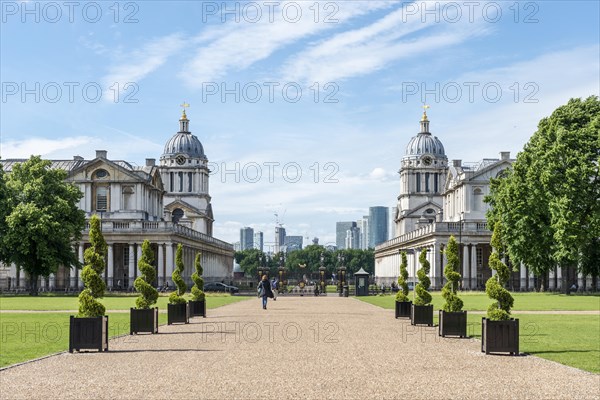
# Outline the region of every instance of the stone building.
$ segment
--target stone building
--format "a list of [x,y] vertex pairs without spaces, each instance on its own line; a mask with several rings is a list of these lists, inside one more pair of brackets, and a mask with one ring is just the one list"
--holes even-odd
[[[182,243],[185,268],[184,277],[188,284],[192,284],[190,277],[194,270],[193,262],[197,253],[201,251],[205,280],[230,280],[233,275],[233,245],[212,237],[212,227],[214,220],[209,192],[209,171],[207,165],[208,160],[200,140],[189,131],[189,121],[184,110],[179,122],[179,131],[167,141],[158,166],[153,158],[147,158],[144,166],[136,166],[126,161],[109,159],[107,151],[99,150],[94,158],[88,161],[76,155],[72,160],[52,160],[51,168],[60,168],[68,172],[67,181],[77,185],[84,195],[79,204],[79,208],[85,211],[87,219],[96,213],[101,219],[102,232],[108,244],[106,267],[104,276],[109,289],[131,289],[138,274],[137,263],[141,255],[141,244],[146,239],[150,241],[155,257],[154,263],[157,273],[156,286],[163,286],[165,282],[174,287],[171,277],[177,245]],[[56,273],[40,281],[39,287],[43,289],[74,290],[82,288],[81,271],[62,267]],[[28,286],[27,278],[15,265],[5,266],[0,265],[0,287],[4,289],[24,288]],[[82,264],[84,251],[88,246],[88,226],[85,227],[80,243],[73,243]],[[13,165],[26,160],[2,160],[5,171],[9,174]]]

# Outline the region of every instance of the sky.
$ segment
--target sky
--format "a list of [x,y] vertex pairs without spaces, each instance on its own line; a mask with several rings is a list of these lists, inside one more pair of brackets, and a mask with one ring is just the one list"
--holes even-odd
[[571,98],[600,94],[600,9],[597,1],[457,1],[310,1],[211,2],[191,1],[1,2],[0,59],[1,96],[0,111],[0,158],[25,158],[35,154],[51,159],[94,158],[96,150],[108,150],[108,157],[143,165],[146,158],[159,159],[169,138],[177,132],[182,103],[189,103],[190,130],[201,140],[211,168],[210,188],[215,219],[214,236],[230,242],[239,241],[239,228],[249,226],[264,232],[266,246],[274,243],[275,212],[289,234],[320,239],[321,244],[335,243],[335,221],[354,221],[367,214],[370,206],[395,206],[399,190],[398,169],[408,141],[418,133],[423,104],[429,105],[430,131],[442,141],[448,158],[472,162],[499,157],[500,151],[509,151],[514,158],[535,131],[538,122]]

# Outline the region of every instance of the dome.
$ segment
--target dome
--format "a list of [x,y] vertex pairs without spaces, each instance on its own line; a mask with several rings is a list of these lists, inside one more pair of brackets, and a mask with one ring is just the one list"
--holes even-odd
[[184,154],[192,158],[206,158],[202,144],[196,136],[188,132],[178,132],[166,143],[163,156],[182,154]]
[[430,155],[445,157],[445,151],[442,143],[437,137],[433,136],[429,133],[422,132],[412,138],[407,145],[405,155],[408,156],[419,156],[425,154],[432,154]]

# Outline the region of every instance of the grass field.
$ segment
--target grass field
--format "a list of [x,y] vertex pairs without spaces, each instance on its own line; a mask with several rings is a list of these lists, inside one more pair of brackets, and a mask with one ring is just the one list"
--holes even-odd
[[[0,310],[6,311],[0,314],[0,367],[2,367],[62,351],[68,350],[69,332],[69,316],[75,313],[46,312],[20,313],[11,311],[27,310],[42,311],[65,310],[78,310],[77,296],[44,296],[35,297],[25,296],[12,296],[0,297]],[[113,337],[129,333],[129,312],[121,312],[113,313],[109,312],[109,335]],[[135,305],[135,296],[113,296],[102,299],[102,303],[106,306],[107,310],[127,310]],[[236,302],[249,299],[249,297],[241,296],[219,295],[207,294],[207,308],[211,309]],[[158,303],[158,308],[165,311],[168,297],[161,296]],[[164,313],[159,313],[159,325],[166,324],[168,316]],[[134,336],[128,335],[118,340],[136,340]]]
[[[572,295],[568,296],[563,294],[549,293],[511,293],[514,298],[514,312],[521,311],[558,311],[562,310],[569,311],[596,311],[600,310],[600,295]],[[463,309],[469,311],[486,311],[488,306],[494,302],[483,292],[463,292],[459,294],[464,303]],[[383,296],[376,296],[360,297],[360,299],[383,308],[390,309],[394,308],[395,297],[391,295],[385,295]],[[440,292],[433,292],[432,294],[434,309],[437,310],[441,308],[444,302]],[[409,298],[413,299],[413,293],[409,292]]]
[[[520,352],[526,353],[598,374],[600,374],[600,315],[519,314],[519,311],[600,311],[600,296],[568,296],[556,294],[532,293],[513,293],[515,300],[514,317],[519,319],[520,331]],[[465,310],[472,311],[485,311],[492,301],[483,293],[466,293],[460,295],[465,304]],[[481,339],[481,319],[485,314],[468,314],[468,334],[473,338]],[[370,296],[357,298],[363,301],[388,309],[394,309],[394,296]],[[438,323],[438,310],[443,302],[440,293],[433,293],[434,315],[434,324]]]
[[[78,310],[78,298],[76,295],[70,296],[64,296],[42,295],[35,297],[26,295],[20,296],[4,296],[0,297],[0,310],[33,310],[44,311],[61,310]],[[126,310],[135,306],[136,294],[131,295],[111,296],[107,296],[101,299],[101,303],[105,305],[106,310]],[[248,298],[243,296],[231,296],[227,294],[211,294],[207,294],[207,308],[213,308],[239,301]],[[156,306],[160,309],[167,309],[168,295],[164,295],[159,297],[158,301]],[[186,294],[186,299],[191,299],[191,294]]]

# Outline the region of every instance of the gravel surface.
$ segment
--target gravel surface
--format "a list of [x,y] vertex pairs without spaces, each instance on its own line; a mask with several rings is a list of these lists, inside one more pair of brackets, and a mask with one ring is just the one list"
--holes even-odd
[[437,328],[412,327],[407,320],[394,320],[393,310],[385,310],[354,299],[332,297],[280,297],[265,310],[261,308],[260,299],[253,299],[208,311],[209,318],[193,318],[188,325],[160,326],[158,335],[136,335],[110,340],[110,352],[66,353],[0,371],[0,399],[187,399],[372,399],[376,398],[421,399],[600,399],[600,376],[531,356],[483,355],[479,340],[439,338]]

